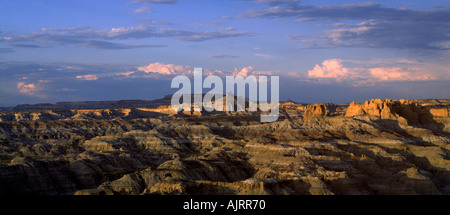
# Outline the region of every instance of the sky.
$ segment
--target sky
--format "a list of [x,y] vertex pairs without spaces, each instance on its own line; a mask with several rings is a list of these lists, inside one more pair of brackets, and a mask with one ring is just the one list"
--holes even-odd
[[170,87],[172,78],[179,74],[191,76],[195,67],[203,68],[204,76],[213,75],[224,77],[229,75],[256,76],[268,76],[275,75],[280,77],[280,99],[307,103],[328,102],[339,103],[362,102],[371,98],[412,99],[450,99],[450,3],[446,0],[423,1],[419,0],[373,1],[289,0],[104,0],[32,0],[0,0],[0,106],[14,106],[20,104],[51,103],[62,101],[81,101],[137,99],[148,100],[157,99],[177,91]]

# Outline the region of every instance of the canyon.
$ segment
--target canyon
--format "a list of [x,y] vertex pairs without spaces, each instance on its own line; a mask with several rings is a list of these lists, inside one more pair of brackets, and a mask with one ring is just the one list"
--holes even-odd
[[260,112],[239,111],[235,112],[175,111],[170,107],[170,95],[153,101],[132,100],[112,102],[69,102],[52,104],[22,105],[12,108],[2,108],[0,114],[0,194],[97,195],[164,195],[187,194],[216,195],[222,194],[245,195],[326,195],[358,194],[362,195],[403,194],[450,195],[450,100],[443,99],[409,100],[373,99],[363,103],[337,104],[328,103],[316,104],[304,104],[290,101],[280,102],[280,115],[276,122],[260,123]]

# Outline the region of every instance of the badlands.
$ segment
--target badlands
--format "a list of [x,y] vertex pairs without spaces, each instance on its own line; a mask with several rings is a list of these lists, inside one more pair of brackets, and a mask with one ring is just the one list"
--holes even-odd
[[374,99],[363,103],[339,104],[303,104],[290,101],[280,102],[280,116],[276,122],[260,123],[260,112],[174,112],[170,106],[170,95],[162,99],[151,101],[136,100],[111,102],[69,102],[52,104],[22,105],[12,108],[2,108],[0,114],[0,194],[119,195],[164,194],[168,195],[183,194],[215,195],[219,194],[246,195],[252,194],[283,195],[309,195],[358,194],[367,195],[390,194],[413,194],[450,195],[450,100],[437,99],[419,100],[406,100]]

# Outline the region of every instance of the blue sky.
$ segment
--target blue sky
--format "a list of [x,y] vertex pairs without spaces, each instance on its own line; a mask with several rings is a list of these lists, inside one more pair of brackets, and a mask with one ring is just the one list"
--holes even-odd
[[0,0],[0,106],[12,106],[17,104],[85,100],[153,99],[175,92],[170,87],[170,80],[178,74],[191,75],[194,67],[202,67],[207,73],[221,76],[230,75],[280,75],[280,98],[302,102],[328,102],[345,103],[374,98],[450,98],[450,6],[447,1],[322,1],[302,0],[127,0],[106,1],[24,0]]

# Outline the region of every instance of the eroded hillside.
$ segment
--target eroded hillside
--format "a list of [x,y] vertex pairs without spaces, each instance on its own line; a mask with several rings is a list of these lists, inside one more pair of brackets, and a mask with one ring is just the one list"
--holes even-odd
[[300,104],[292,102],[280,103],[280,117],[276,123],[260,123],[259,113],[245,112],[230,113],[174,112],[166,103],[153,107],[40,110],[13,111],[0,113],[0,159],[0,194],[210,194],[450,194],[450,124],[448,100],[372,100],[361,104],[353,103],[349,105],[327,104]]

